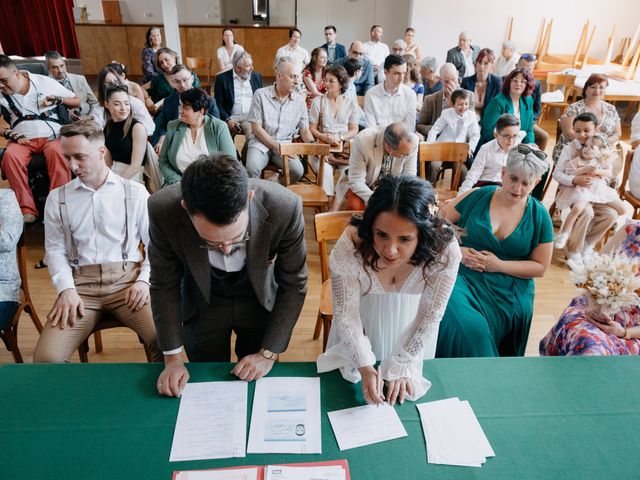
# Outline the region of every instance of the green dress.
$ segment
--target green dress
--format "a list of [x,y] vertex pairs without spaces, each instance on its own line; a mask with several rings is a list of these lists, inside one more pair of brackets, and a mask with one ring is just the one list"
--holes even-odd
[[[534,280],[517,278],[507,274],[488,272],[476,272],[460,264],[458,275],[440,326],[435,357],[475,357],[524,356],[533,312],[534,294]],[[493,233],[489,213],[490,202],[498,186],[487,186],[474,191],[455,206],[461,217],[457,225],[463,229],[462,246],[491,252],[503,260],[527,260],[537,244],[553,242],[553,227],[547,211],[541,203],[530,197],[521,220],[514,231],[505,240],[498,240]]]

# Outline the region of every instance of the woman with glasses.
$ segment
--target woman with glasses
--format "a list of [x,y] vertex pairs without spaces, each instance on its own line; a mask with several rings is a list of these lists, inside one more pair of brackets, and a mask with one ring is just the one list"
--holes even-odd
[[169,122],[165,139],[162,145],[159,157],[159,166],[163,176],[165,185],[180,182],[183,173],[190,164],[202,155],[211,155],[217,153],[223,153],[236,158],[236,151],[235,146],[226,123],[209,114],[209,97],[202,89],[193,88],[180,93],[179,118]]
[[475,63],[475,74],[464,78],[461,83],[461,88],[474,92],[475,96],[474,103],[477,116],[481,120],[484,108],[492,99],[500,93],[502,81],[499,77],[491,73],[491,68],[495,58],[494,52],[488,48],[483,48],[478,54]]
[[143,166],[145,158],[147,139],[146,131],[142,124],[133,118],[130,98],[127,87],[123,85],[108,85],[105,95],[105,108],[108,113],[108,120],[104,128],[107,164],[117,175],[144,184],[143,175],[144,171]]
[[[342,376],[353,384],[360,381],[364,400],[369,404],[402,402],[406,399],[415,401],[426,393],[431,384],[422,375],[423,359],[433,358],[439,324],[454,283],[460,260],[460,250],[452,226],[438,216],[435,192],[428,182],[413,176],[388,176],[381,180],[377,189],[370,198],[362,217],[354,217],[336,244],[330,258],[330,266],[334,304],[334,314],[326,351],[317,360],[318,372],[340,369]],[[386,383],[386,397],[382,392]]]
[[577,102],[570,105],[560,119],[560,125],[562,132],[554,147],[552,156],[554,163],[557,163],[563,148],[569,143],[577,137],[573,129],[573,120],[579,113],[589,112],[594,114],[598,120],[597,127],[597,131],[608,137],[608,141],[610,145],[614,145],[619,141],[621,134],[621,122],[615,106],[604,101],[608,80],[607,76],[600,74],[592,74],[587,80],[583,88],[582,95],[583,98]]
[[509,152],[502,174],[502,186],[486,186],[469,191],[442,208],[442,216],[462,230],[461,239],[462,260],[456,282],[440,326],[436,357],[475,357],[524,356],[533,313],[534,293],[534,278],[543,276],[550,263],[553,249],[553,228],[548,212],[542,204],[529,195],[547,168],[546,153],[521,144]]

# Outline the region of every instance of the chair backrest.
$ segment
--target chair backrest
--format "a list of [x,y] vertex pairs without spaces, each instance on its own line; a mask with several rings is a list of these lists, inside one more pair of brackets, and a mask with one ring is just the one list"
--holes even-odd
[[547,92],[555,91],[559,89],[563,90],[564,94],[564,102],[567,103],[574,87],[575,77],[577,76],[573,75],[555,72],[551,72],[547,74],[546,82],[547,86]]
[[211,74],[212,58],[210,57],[185,57],[185,64],[190,70],[194,71],[199,75],[206,74],[206,82],[209,83]]
[[[419,146],[419,154],[420,170],[422,178],[426,178],[426,163],[435,161],[463,163],[468,159],[469,147],[468,143],[448,142],[439,142],[428,144],[422,141]],[[452,180],[450,190],[457,190],[459,186],[461,174],[461,168],[456,168]]]
[[338,211],[336,212],[329,212],[316,214],[314,220],[315,238],[319,245],[319,249],[321,272],[322,282],[326,281],[329,277],[328,264],[328,260],[327,241],[337,240],[341,236],[354,214],[362,214],[362,211]]
[[330,154],[330,145],[321,143],[279,143],[279,153],[283,158],[283,168],[285,180],[285,186],[290,185],[290,175],[288,165],[288,157],[296,155],[300,156],[311,155],[320,157],[319,168],[316,177],[316,184],[321,186],[324,170],[324,164]]
[[625,195],[626,187],[635,151],[636,150],[630,150],[627,154],[625,159],[623,171],[622,181],[619,187],[619,196],[624,199]]

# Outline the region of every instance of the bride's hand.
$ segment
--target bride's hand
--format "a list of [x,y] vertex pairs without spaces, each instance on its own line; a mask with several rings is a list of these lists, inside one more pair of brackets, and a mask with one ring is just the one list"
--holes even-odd
[[392,380],[387,382],[387,393],[388,401],[389,405],[393,406],[397,400],[402,405],[406,396],[413,396],[413,389],[412,384],[410,379],[406,377],[403,377],[396,380]]
[[383,389],[383,382],[378,370],[377,370],[372,366],[367,366],[359,369],[361,377],[361,386],[364,399],[367,404],[376,405],[384,402]]

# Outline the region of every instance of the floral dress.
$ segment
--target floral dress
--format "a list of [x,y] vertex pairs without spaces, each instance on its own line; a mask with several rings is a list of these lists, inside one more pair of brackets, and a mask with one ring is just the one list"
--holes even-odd
[[[316,81],[315,75],[313,75],[310,69],[306,68],[303,73],[304,77],[311,79],[315,85],[319,93],[322,94],[326,93],[326,86],[324,81],[324,77],[319,80],[321,81]],[[315,97],[313,97],[310,91],[306,100],[307,105],[307,109],[310,109],[312,101]]]
[[[582,355],[640,355],[640,339],[632,339],[626,340],[611,334],[607,334],[600,329],[584,319],[588,308],[586,296],[582,295],[573,299],[558,321],[541,341],[539,348],[540,355],[547,356]],[[623,227],[626,234],[618,251],[635,259],[640,257],[640,220],[631,220]],[[640,308],[637,304],[622,309],[614,316],[614,320],[627,328],[635,327],[640,325]]]

